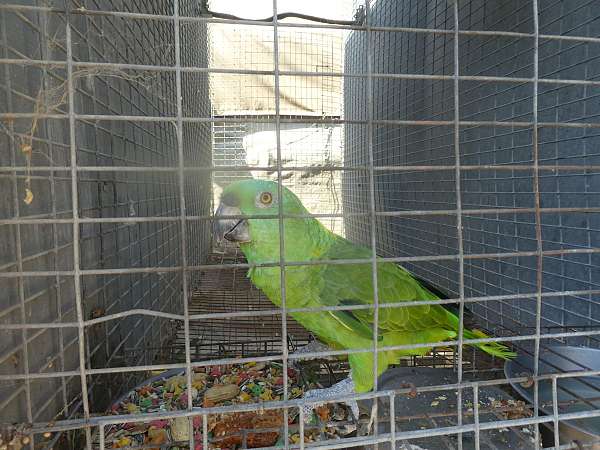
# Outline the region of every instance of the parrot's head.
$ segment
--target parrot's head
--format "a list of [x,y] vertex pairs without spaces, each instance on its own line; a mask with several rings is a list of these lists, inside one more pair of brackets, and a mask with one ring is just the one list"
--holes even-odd
[[[251,247],[264,250],[264,254],[273,257],[278,257],[279,241],[279,222],[277,217],[281,208],[284,215],[306,215],[308,212],[296,195],[287,188],[282,187],[282,199],[278,194],[278,183],[265,180],[249,179],[232,183],[223,189],[218,208],[215,215],[220,216],[254,216],[249,218],[235,218],[216,220],[213,229],[215,236],[218,240],[224,239],[241,244],[242,249]],[[284,219],[286,242],[291,235],[297,238],[306,238],[308,232],[319,221],[311,218],[301,218],[297,219]],[[268,216],[263,219],[259,216]]]

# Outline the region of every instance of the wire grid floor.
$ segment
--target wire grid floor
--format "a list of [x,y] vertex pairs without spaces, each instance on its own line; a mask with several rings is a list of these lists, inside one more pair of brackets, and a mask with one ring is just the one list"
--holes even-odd
[[[281,354],[281,316],[272,316],[221,318],[217,319],[191,320],[189,325],[190,347],[192,358],[197,361],[227,357],[244,357],[275,355]],[[239,268],[220,269],[201,273],[201,281],[192,290],[189,302],[190,315],[210,313],[214,314],[247,311],[273,310],[273,305],[267,297],[250,282],[246,275],[247,269]],[[183,328],[179,327],[174,341],[162,352],[169,362],[185,362],[185,336]],[[291,349],[307,344],[311,338],[309,332],[288,316],[288,334]],[[208,263],[223,264],[247,262],[239,250],[228,245],[221,253],[212,253],[208,259]]]

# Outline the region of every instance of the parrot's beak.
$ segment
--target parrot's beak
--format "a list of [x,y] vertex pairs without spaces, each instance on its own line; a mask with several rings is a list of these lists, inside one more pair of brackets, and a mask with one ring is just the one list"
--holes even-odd
[[238,207],[233,207],[221,202],[218,207],[215,214],[216,219],[213,223],[213,234],[218,243],[223,239],[225,239],[231,242],[246,243],[251,241],[249,231],[248,223],[246,219],[218,219],[219,216],[238,216],[243,214]]

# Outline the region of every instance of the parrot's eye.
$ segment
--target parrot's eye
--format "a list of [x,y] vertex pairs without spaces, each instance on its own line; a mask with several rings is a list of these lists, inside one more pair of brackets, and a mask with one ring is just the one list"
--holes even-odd
[[260,194],[260,202],[264,205],[269,205],[272,203],[273,197],[272,199],[272,194],[268,192],[264,192]]

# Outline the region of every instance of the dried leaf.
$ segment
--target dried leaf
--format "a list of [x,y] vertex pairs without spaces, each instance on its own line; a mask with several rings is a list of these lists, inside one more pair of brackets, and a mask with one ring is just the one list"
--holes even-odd
[[27,187],[25,191],[26,193],[24,200],[23,200],[25,204],[29,205],[33,202],[34,196],[32,191],[28,188]]
[[325,422],[329,421],[330,417],[330,411],[328,406],[327,405],[323,405],[316,408],[315,409],[316,414],[318,415],[321,420],[321,421]]
[[24,155],[28,158],[31,158],[32,152],[32,146],[27,144],[22,144],[21,146],[21,150]]
[[99,318],[105,315],[105,311],[103,308],[99,307],[92,310],[90,315],[91,319],[94,319]]

